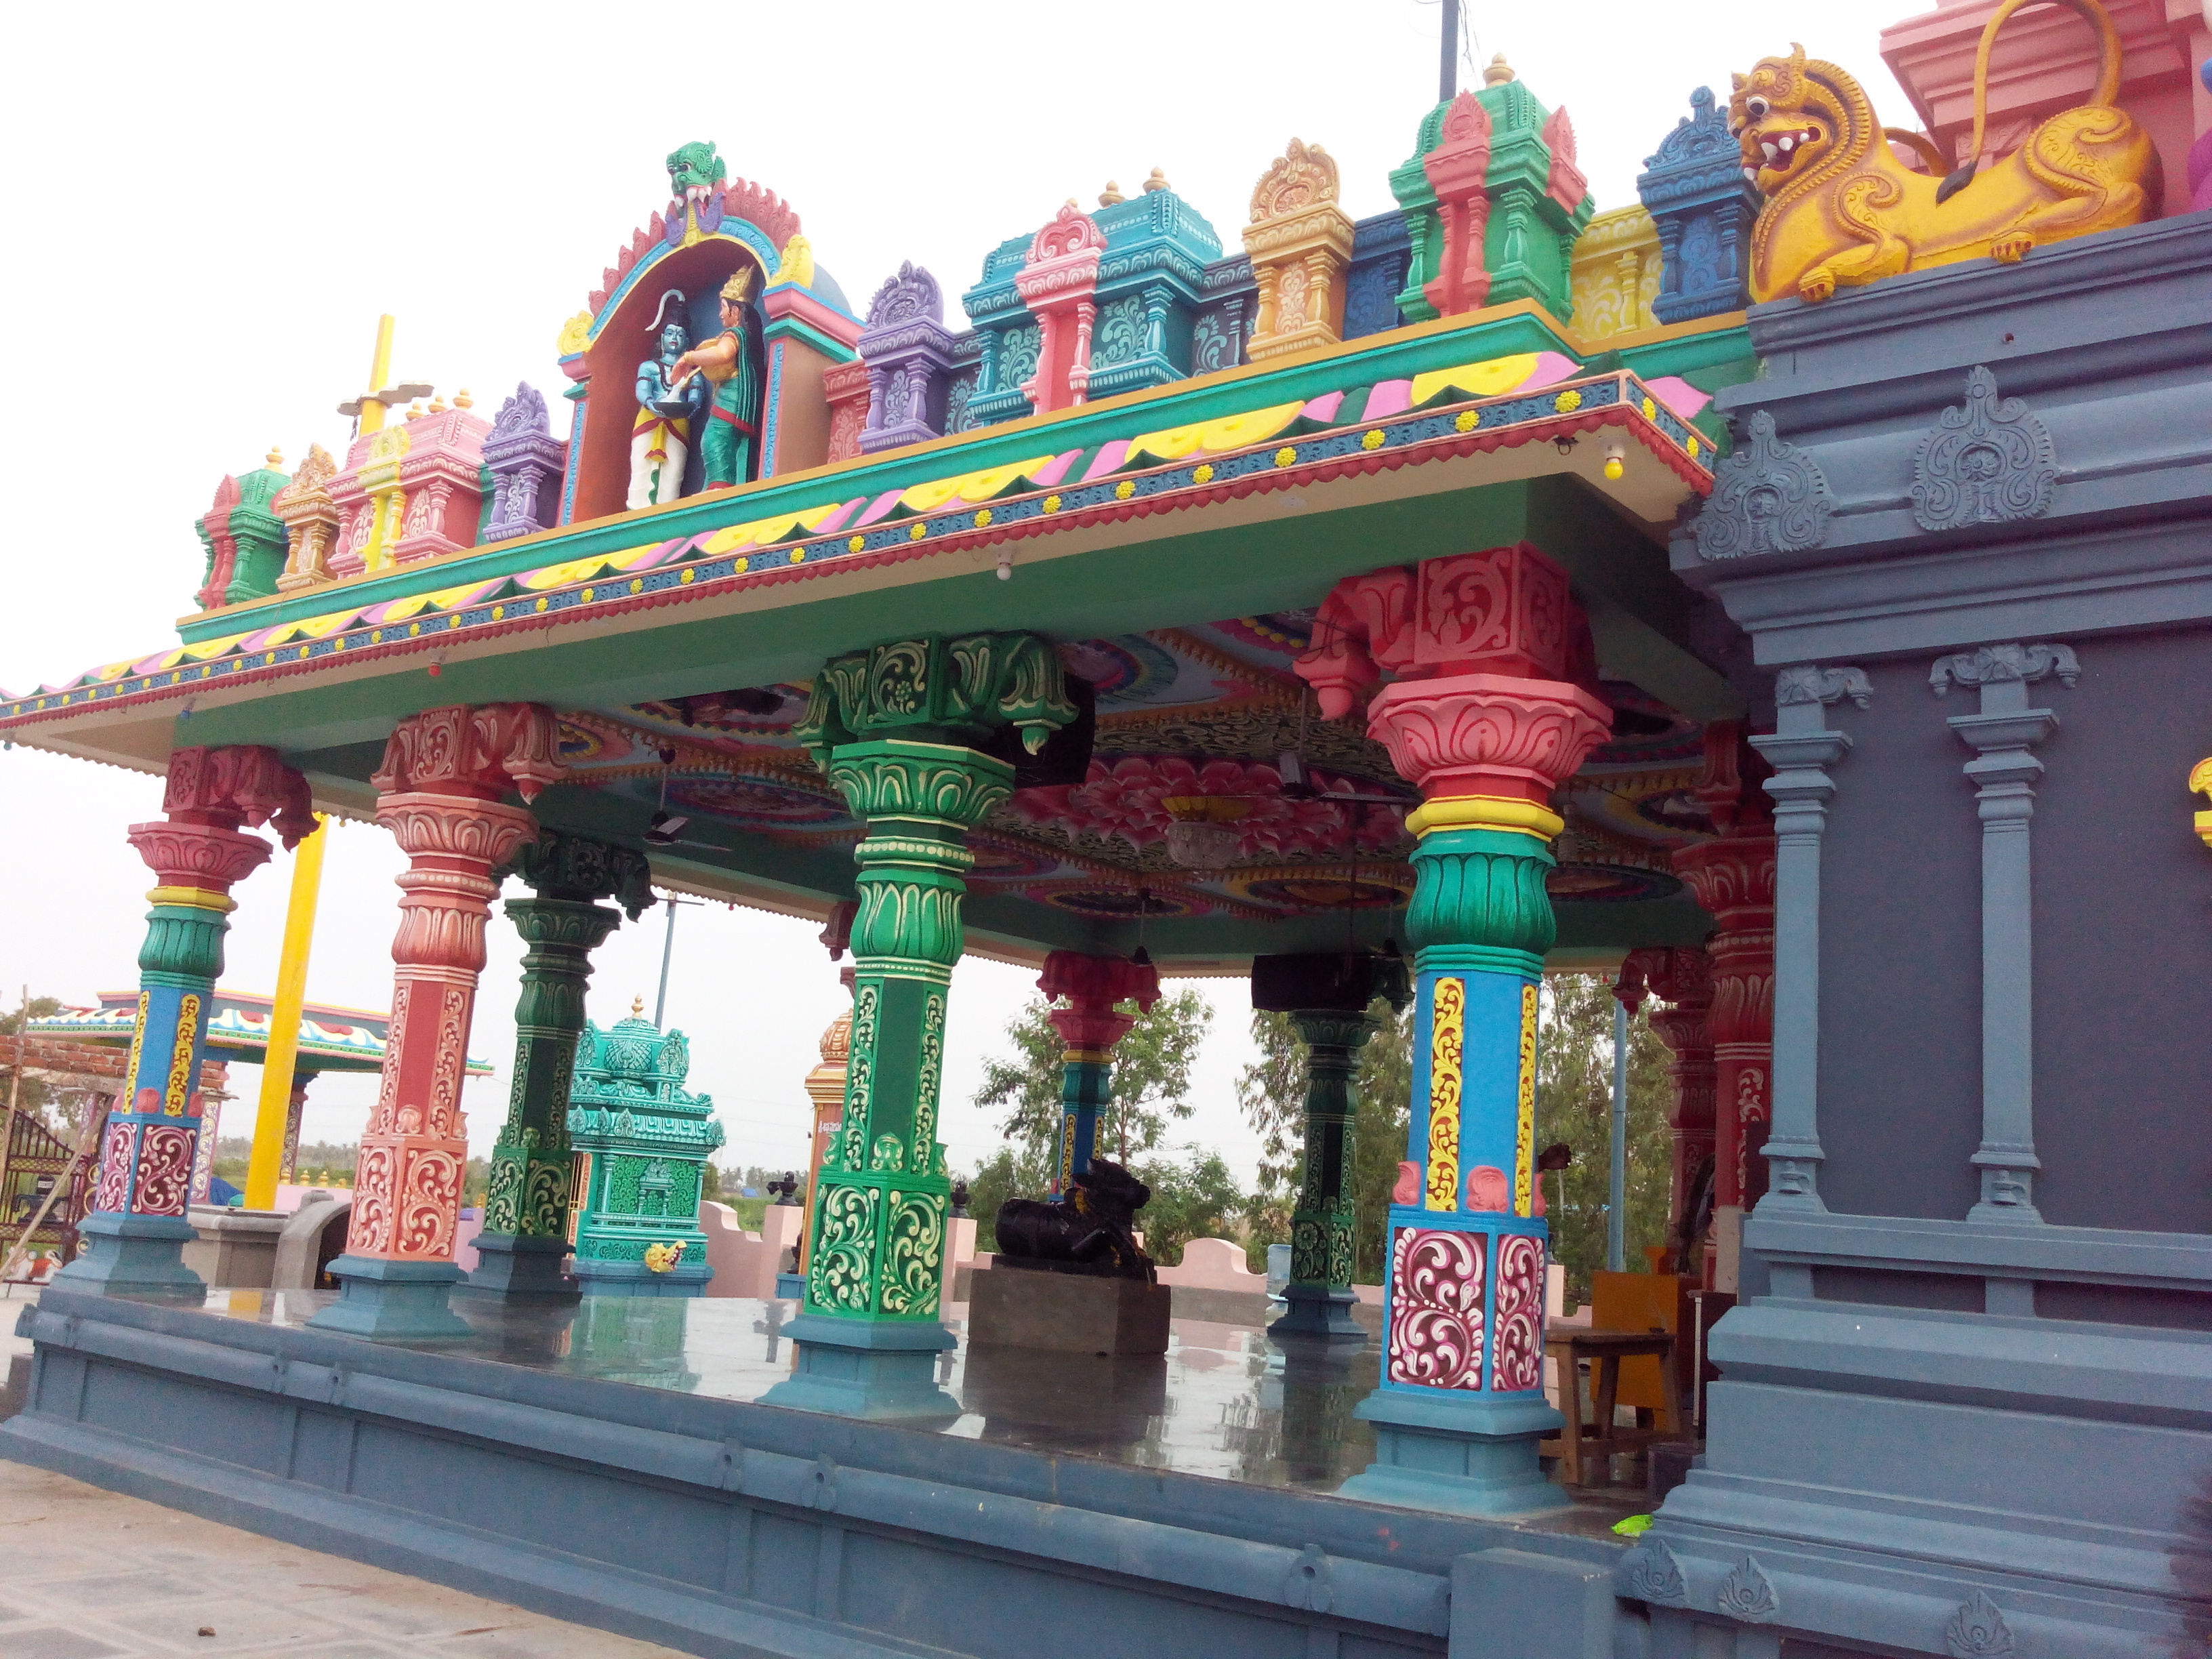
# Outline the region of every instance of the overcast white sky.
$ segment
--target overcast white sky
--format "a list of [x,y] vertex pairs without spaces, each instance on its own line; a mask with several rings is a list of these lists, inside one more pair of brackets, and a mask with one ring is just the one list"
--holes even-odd
[[[169,641],[202,566],[192,525],[222,477],[345,438],[335,404],[361,391],[379,313],[399,318],[395,371],[495,406],[523,378],[555,394],[554,337],[633,232],[666,198],[664,155],[696,137],[797,207],[817,256],[859,307],[902,258],[927,264],[952,296],[975,280],[986,249],[1115,179],[1130,192],[1158,165],[1233,248],[1252,182],[1293,134],[1338,156],[1352,213],[1378,212],[1436,91],[1437,7],[1414,0],[1194,0],[1140,15],[993,0],[658,9],[457,1],[378,22],[356,9],[267,4],[106,6],[81,3],[15,12],[0,79],[0,217],[14,394],[0,402],[0,434],[10,467],[8,603],[0,608],[0,684],[20,690]],[[1799,41],[1860,74],[1886,121],[1911,115],[1875,52],[1878,27],[1923,7],[1910,0],[1771,0],[1759,7],[1688,8],[1627,0],[1553,6],[1468,0],[1478,66],[1502,50],[1541,100],[1569,106],[1600,209],[1632,200],[1634,173],[1698,86]],[[0,859],[12,876],[9,925],[0,930],[0,987],[78,1000],[133,983],[149,873],[122,839],[128,823],[158,815],[158,781],[17,749],[0,756]],[[719,907],[681,917],[670,1018],[693,1035],[694,1083],[714,1095],[730,1137],[726,1162],[791,1164],[805,1158],[804,1074],[844,994],[807,926]],[[398,856],[383,831],[355,825],[333,840],[309,992],[316,1000],[386,1005]],[[989,1156],[995,1127],[968,1104],[983,1059],[1032,985],[1024,972],[973,961],[957,974],[942,1122],[956,1165]],[[1248,1180],[1256,1150],[1233,1101],[1249,1012],[1243,981],[1212,982],[1216,1016],[1186,1139],[1219,1148]],[[472,1143],[488,1151],[503,1111],[520,945],[498,921],[471,1050],[498,1063],[501,1078],[469,1085]],[[227,984],[272,988],[290,861],[282,855],[240,889]],[[662,933],[652,919],[600,950],[591,1012],[603,1024],[654,991]],[[308,1136],[350,1139],[366,1119],[374,1079],[328,1079],[313,1096]],[[228,1129],[249,1122],[258,1073],[242,1071]]]

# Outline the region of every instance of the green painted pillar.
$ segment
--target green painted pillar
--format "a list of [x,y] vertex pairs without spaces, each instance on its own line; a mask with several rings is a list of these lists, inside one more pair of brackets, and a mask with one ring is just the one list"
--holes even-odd
[[764,1395],[765,1402],[866,1419],[950,1419],[960,1407],[935,1382],[935,1356],[955,1343],[938,1317],[951,1188],[936,1131],[951,972],[961,954],[967,830],[1012,794],[1014,764],[982,749],[1011,726],[1032,753],[1074,716],[1052,647],[1028,635],[984,635],[902,641],[832,660],[817,679],[808,714],[798,730],[869,832],[855,849],[859,907],[851,937],[856,974],[843,1126],[830,1146],[816,1188],[805,1292],[801,1313],[787,1329],[799,1348],[793,1376]]
[[517,1013],[517,1040],[508,1115],[492,1154],[483,1229],[476,1243],[480,1262],[466,1281],[469,1289],[510,1297],[574,1297],[579,1293],[575,1279],[562,1271],[568,1253],[571,1156],[567,1123],[571,1082],[591,969],[590,954],[621,922],[621,913],[592,902],[599,897],[617,897],[633,921],[652,900],[647,861],[634,852],[546,830],[519,852],[511,868],[538,891],[535,897],[507,901],[504,908],[526,945]]
[[1349,951],[1255,957],[1252,983],[1255,1009],[1286,1013],[1308,1050],[1304,1172],[1292,1222],[1291,1278],[1284,1293],[1289,1311],[1270,1328],[1270,1334],[1365,1342],[1367,1333],[1353,1316],[1355,1201],[1350,1190],[1358,1099],[1355,1081],[1362,1048],[1381,1027],[1366,1012],[1378,998],[1401,1007],[1409,999],[1408,976],[1402,959],[1395,955]]

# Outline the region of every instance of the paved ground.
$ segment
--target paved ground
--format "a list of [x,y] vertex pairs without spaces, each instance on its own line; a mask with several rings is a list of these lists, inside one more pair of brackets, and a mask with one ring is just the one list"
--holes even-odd
[[0,1462],[0,1653],[9,1659],[104,1659],[107,1656],[286,1654],[323,1659],[402,1659],[404,1655],[470,1656],[473,1659],[646,1659],[675,1652],[228,1528],[19,1464]]

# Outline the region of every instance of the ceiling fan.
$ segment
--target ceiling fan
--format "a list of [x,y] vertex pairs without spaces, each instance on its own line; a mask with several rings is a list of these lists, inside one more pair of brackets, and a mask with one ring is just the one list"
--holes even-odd
[[1310,710],[1310,690],[1301,693],[1298,733],[1295,748],[1280,752],[1274,763],[1281,781],[1281,794],[1286,799],[1297,801],[1320,801],[1335,804],[1391,806],[1405,811],[1419,803],[1396,796],[1337,792],[1324,789],[1313,781],[1304,757]]

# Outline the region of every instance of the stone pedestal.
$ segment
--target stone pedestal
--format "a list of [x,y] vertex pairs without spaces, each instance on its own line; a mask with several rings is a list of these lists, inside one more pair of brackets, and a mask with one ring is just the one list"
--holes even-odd
[[1001,1267],[974,1278],[969,1318],[969,1344],[1097,1355],[1159,1354],[1168,1351],[1172,1291],[1168,1286],[1138,1280]]
[[210,1286],[233,1288],[269,1288],[273,1285],[278,1240],[290,1218],[287,1212],[194,1206],[189,1216],[196,1237],[183,1248],[183,1265],[198,1273]]

